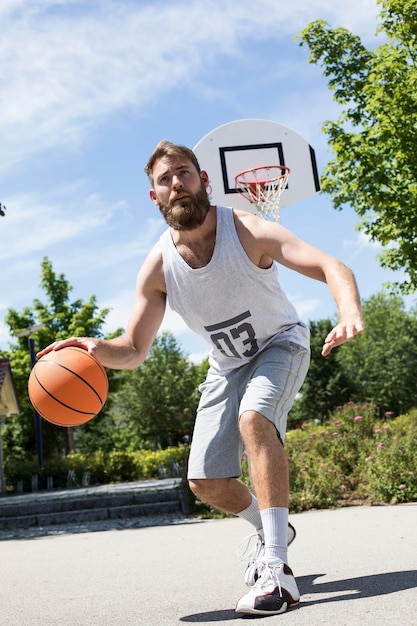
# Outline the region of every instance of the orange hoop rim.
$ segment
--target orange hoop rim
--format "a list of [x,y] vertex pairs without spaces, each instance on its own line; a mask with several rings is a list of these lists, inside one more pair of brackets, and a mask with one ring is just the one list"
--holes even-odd
[[[284,165],[276,165],[268,165],[249,168],[240,172],[235,175],[235,190],[252,204],[261,204],[266,201],[278,201],[286,185],[290,172],[290,168]],[[266,177],[262,178],[258,178],[257,173],[260,171],[266,171]],[[270,170],[274,173],[280,171],[281,173],[276,176],[269,176]],[[248,178],[252,175],[252,179]]]
[[[235,190],[251,204],[256,206],[258,214],[262,217],[274,221],[279,221],[279,208],[281,195],[286,187],[290,172],[290,170],[287,166],[277,164],[273,165],[269,165],[253,167],[238,173],[235,177]],[[262,176],[257,173],[261,171],[266,173]],[[275,176],[269,173],[277,174],[281,172]]]
[[[254,181],[261,185],[264,185],[269,182],[274,182],[288,176],[290,173],[290,168],[284,165],[276,165],[269,165],[259,166],[247,169],[240,172],[235,175],[235,186],[237,186],[239,178],[248,174],[256,172],[260,170],[281,170],[282,172],[279,176],[275,176],[264,180]],[[239,190],[236,188],[237,192]]]

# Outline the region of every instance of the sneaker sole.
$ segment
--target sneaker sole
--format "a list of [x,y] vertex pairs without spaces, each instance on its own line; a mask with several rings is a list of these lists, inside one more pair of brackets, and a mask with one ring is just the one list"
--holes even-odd
[[285,597],[285,601],[281,607],[277,610],[259,609],[255,607],[238,607],[235,609],[235,613],[245,615],[260,615],[258,616],[278,615],[287,612],[290,607],[294,606],[299,603],[299,599],[295,601],[284,589],[283,591],[283,597]]

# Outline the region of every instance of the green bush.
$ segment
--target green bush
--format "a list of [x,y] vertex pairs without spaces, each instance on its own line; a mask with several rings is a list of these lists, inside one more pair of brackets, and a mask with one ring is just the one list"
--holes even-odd
[[373,443],[368,456],[364,458],[363,473],[363,483],[360,490],[362,494],[376,502],[392,504],[417,501],[417,411],[409,415],[402,416],[391,422],[379,423],[375,424]]
[[42,488],[42,479],[53,478],[53,488],[64,488],[68,486],[68,474],[72,471],[74,478],[73,486],[82,486],[84,475],[89,474],[89,483],[93,485],[176,476],[182,479],[184,475],[189,449],[183,446],[177,446],[158,451],[147,451],[127,452],[113,451],[109,453],[99,452],[90,455],[78,453],[72,453],[61,459],[54,459],[46,462],[43,468],[39,468],[36,458],[25,461],[9,458],[5,464],[5,472],[8,491],[16,491],[18,481],[23,481],[24,491],[30,491],[32,487],[32,477],[36,475],[40,476],[39,487]]
[[[339,506],[358,502],[379,503],[396,503],[417,501],[417,410],[396,418],[387,412],[383,420],[377,416],[376,408],[371,404],[357,405],[350,403],[338,408],[324,426],[310,421],[299,428],[289,431],[286,438],[286,450],[289,458],[290,476],[290,507],[293,512]],[[179,446],[157,451],[141,450],[134,452],[98,452],[91,455],[76,453],[46,463],[39,481],[40,488],[44,485],[46,477],[52,476],[54,488],[63,488],[67,486],[68,472],[72,471],[75,476],[75,486],[82,486],[85,473],[89,473],[91,485],[177,476],[184,480],[189,449],[183,446]],[[28,460],[5,458],[6,481],[9,491],[15,490],[18,481],[23,481],[24,491],[32,489],[32,476],[40,474],[36,459]],[[211,507],[198,503],[202,515],[208,517],[220,516]],[[243,481],[250,486],[248,462],[245,457],[242,462]]]
[[39,466],[37,460],[34,458],[23,460],[6,457],[4,464],[6,483],[8,490],[13,490],[17,489],[18,482],[22,482],[22,487],[24,491],[30,491],[32,488],[32,477],[39,474]]
[[107,461],[107,472],[110,482],[119,482],[134,481],[141,478],[140,471],[135,454],[130,452],[113,451],[108,454]]
[[289,432],[286,439],[286,448],[290,461],[290,507],[292,511],[297,511],[334,506],[360,501],[375,503],[386,503],[407,502],[417,500],[417,412],[394,419],[388,412],[382,420],[377,417],[376,407],[370,404],[358,405],[350,403],[338,409],[324,427],[310,422],[300,428]]

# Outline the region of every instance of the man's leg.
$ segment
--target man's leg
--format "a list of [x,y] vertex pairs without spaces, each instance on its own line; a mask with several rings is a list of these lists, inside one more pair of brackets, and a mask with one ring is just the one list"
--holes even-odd
[[189,484],[191,489],[196,496],[203,501],[225,512],[237,515],[241,511],[249,506],[251,502],[251,493],[244,483],[235,478],[219,478],[215,479],[189,479]]
[[262,521],[265,545],[265,553],[250,569],[256,582],[249,592],[239,600],[236,609],[237,613],[269,615],[285,612],[291,604],[298,603],[300,596],[292,571],[287,564],[287,538],[289,494],[288,460],[275,425],[257,411],[245,411],[240,417],[240,431],[251,462],[252,481],[257,495]]
[[[243,482],[234,478],[222,478],[218,479],[189,479],[189,485],[194,494],[201,500],[224,512],[238,516],[252,524],[258,534],[259,546],[255,549],[255,553],[259,554],[261,546],[263,554],[264,540],[262,518],[259,509],[258,500],[250,491]],[[287,534],[286,538],[287,546],[291,544],[296,535],[294,527],[288,523]]]
[[250,459],[252,480],[257,498],[263,526],[265,543],[265,556],[277,557],[287,563],[287,539],[289,496],[288,460],[277,431],[275,425],[260,414],[255,411],[245,411],[240,417],[240,430]]
[[240,430],[251,464],[251,475],[260,510],[275,506],[289,507],[289,493],[288,460],[278,432],[274,424],[256,411],[245,411],[240,418]]

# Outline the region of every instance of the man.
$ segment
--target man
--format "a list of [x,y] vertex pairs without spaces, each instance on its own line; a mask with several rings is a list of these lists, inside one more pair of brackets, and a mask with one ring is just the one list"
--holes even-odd
[[[309,362],[309,333],[278,284],[276,262],[328,285],[338,308],[339,322],[325,339],[322,353],[325,357],[335,347],[352,338],[363,330],[359,295],[352,271],[336,259],[301,241],[281,225],[269,223],[249,213],[211,205],[207,196],[208,174],[201,170],[194,153],[187,148],[163,140],[154,150],[145,169],[151,183],[150,198],[160,209],[169,227],[150,252],[138,274],[135,303],[125,335],[108,341],[96,338],[72,338],[54,343],[38,355],[70,345],[80,346],[94,354],[104,366],[117,369],[137,368],[144,361],[163,319],[167,300],[192,329],[211,344],[210,367],[206,380],[201,386],[201,398],[197,414],[188,467],[189,484],[196,496],[217,508],[244,518],[254,526],[258,539],[255,554],[244,575],[249,591],[237,603],[237,613],[267,615],[285,612],[300,596],[294,576],[288,565],[287,545],[295,535],[288,521],[289,491],[288,464],[283,445],[288,413],[307,373]],[[245,449],[250,460],[251,476],[256,496],[240,481],[242,453]]]

